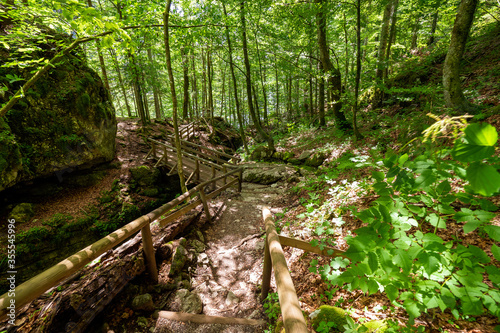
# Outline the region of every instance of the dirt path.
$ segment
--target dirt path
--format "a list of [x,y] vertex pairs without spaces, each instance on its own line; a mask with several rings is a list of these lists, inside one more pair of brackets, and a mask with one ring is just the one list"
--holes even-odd
[[[203,302],[203,314],[207,315],[255,319],[266,319],[260,299],[260,290],[264,249],[262,210],[263,205],[272,206],[275,212],[280,211],[279,206],[285,196],[286,184],[277,184],[270,186],[243,183],[242,193],[227,192],[216,199],[213,204],[222,204],[222,211],[205,232],[207,248],[205,252],[198,256],[197,266],[192,268],[193,272],[192,285],[195,292],[199,294]],[[236,325],[204,325],[188,324],[159,319],[156,326],[156,332],[262,332],[265,327],[256,327]]]

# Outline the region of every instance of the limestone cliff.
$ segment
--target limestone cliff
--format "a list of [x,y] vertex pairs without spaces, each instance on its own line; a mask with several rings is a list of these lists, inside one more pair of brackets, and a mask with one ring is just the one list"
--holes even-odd
[[[88,168],[114,158],[115,150],[116,122],[115,112],[106,89],[97,73],[88,66],[81,50],[77,50],[64,59],[50,73],[39,80],[31,90],[25,92],[25,97],[16,104],[0,121],[0,191],[26,180],[52,176],[60,178],[65,172],[79,169]],[[18,76],[24,79],[29,79],[34,68],[0,67],[0,85],[9,89],[0,96],[0,103],[5,103],[10,95],[26,81],[14,81],[11,77]],[[54,54],[54,45],[48,43],[32,45],[36,52],[31,57],[50,59]],[[16,50],[0,48],[0,66],[16,57]],[[61,37],[54,36],[53,41]]]

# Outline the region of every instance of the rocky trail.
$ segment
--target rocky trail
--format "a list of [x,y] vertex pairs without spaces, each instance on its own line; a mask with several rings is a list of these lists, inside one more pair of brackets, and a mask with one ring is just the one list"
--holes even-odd
[[[260,290],[264,249],[262,207],[276,205],[285,196],[286,184],[276,184],[272,186],[244,183],[241,192],[229,191],[218,197],[211,204],[212,213],[215,217],[212,222],[207,224],[204,233],[206,247],[205,251],[197,255],[194,266],[189,267],[191,277],[192,293],[198,295],[203,307],[203,315],[264,320],[266,319],[260,299]],[[262,332],[265,326],[208,324],[185,323],[178,321],[159,318],[156,324],[155,332]],[[168,306],[174,307],[170,310],[177,310],[175,296]]]

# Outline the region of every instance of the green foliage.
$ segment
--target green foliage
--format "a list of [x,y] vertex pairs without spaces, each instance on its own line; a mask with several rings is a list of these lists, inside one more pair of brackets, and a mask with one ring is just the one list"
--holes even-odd
[[[346,239],[349,246],[346,254],[351,263],[337,257],[320,270],[324,278],[349,290],[359,289],[369,293],[384,292],[394,305],[403,307],[410,316],[410,321],[431,309],[437,308],[443,311],[450,309],[454,315],[480,315],[486,311],[496,316],[500,316],[500,271],[483,250],[473,245],[462,245],[460,239],[445,240],[437,234],[440,229],[445,229],[451,224],[461,225],[465,234],[475,231],[494,242],[500,242],[500,227],[491,224],[491,219],[496,215],[489,212],[499,209],[485,198],[479,197],[473,193],[489,196],[500,191],[500,175],[497,170],[499,160],[493,154],[497,138],[496,130],[488,124],[470,124],[464,131],[464,135],[456,140],[453,148],[429,149],[427,153],[412,159],[406,154],[389,156],[383,160],[383,167],[373,171],[372,176],[375,182],[370,188],[378,197],[368,209],[355,212],[356,217],[366,224]],[[471,206],[457,211],[452,204],[457,202]],[[467,192],[453,190],[457,185],[455,178],[466,188]],[[490,250],[498,260],[499,250],[495,244]],[[490,283],[484,282],[485,275]]]
[[312,320],[311,322],[313,327],[317,332],[322,333],[334,332],[343,331],[343,327],[347,324],[347,319],[348,315],[346,313],[342,308],[327,305],[323,305],[311,315]]

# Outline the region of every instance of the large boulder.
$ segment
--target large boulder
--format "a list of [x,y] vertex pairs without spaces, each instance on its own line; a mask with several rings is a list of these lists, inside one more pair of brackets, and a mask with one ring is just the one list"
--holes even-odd
[[[109,94],[97,73],[88,66],[82,49],[77,49],[58,62],[55,68],[40,78],[25,94],[4,117],[0,119],[0,191],[12,186],[20,182],[42,177],[55,176],[61,181],[65,173],[75,170],[88,168],[113,159],[115,154],[115,140],[117,124],[114,110]],[[9,97],[23,85],[32,75],[33,67],[0,67],[0,85],[8,88],[8,92],[0,95],[0,104],[7,102]],[[42,44],[33,44],[34,53],[30,53],[33,59],[49,59],[53,57],[63,36],[54,34],[53,41]],[[0,65],[16,60],[16,54],[25,54],[13,48],[7,49],[0,46]],[[17,81],[7,79],[15,76],[23,79]],[[30,47],[30,41],[26,41],[26,47]]]
[[267,185],[275,183],[279,181],[284,181],[297,178],[300,176],[300,172],[296,168],[285,165],[265,163],[256,163],[254,164],[249,164],[245,165],[245,169],[243,173],[243,181],[247,182],[256,183],[260,184]]

